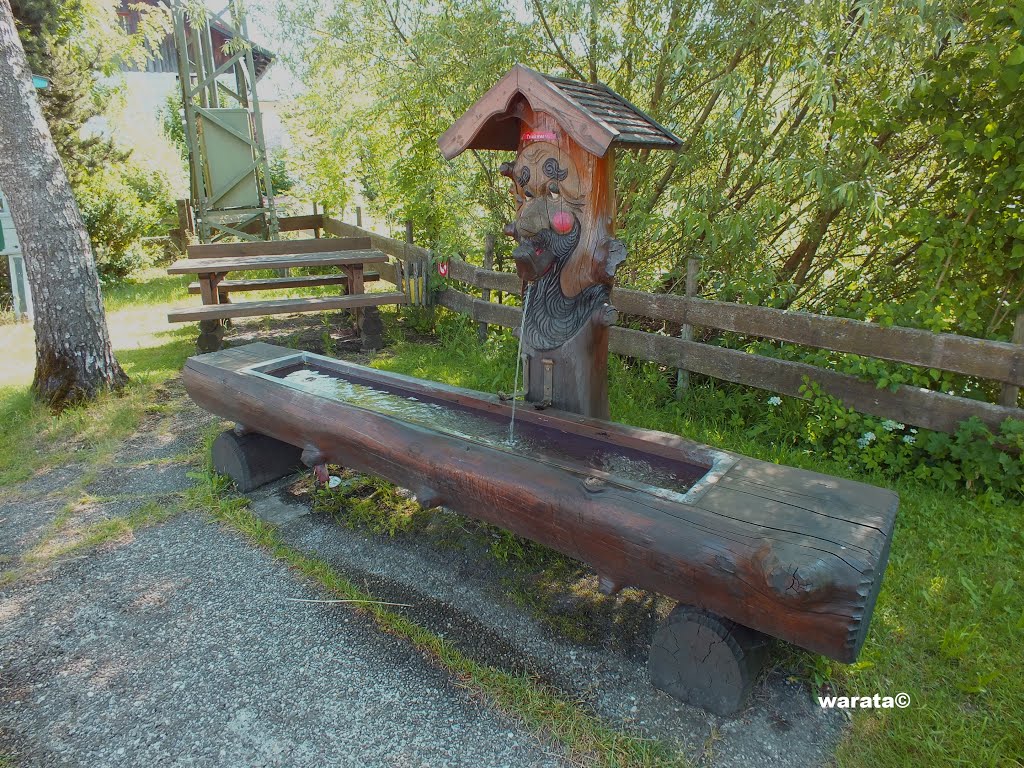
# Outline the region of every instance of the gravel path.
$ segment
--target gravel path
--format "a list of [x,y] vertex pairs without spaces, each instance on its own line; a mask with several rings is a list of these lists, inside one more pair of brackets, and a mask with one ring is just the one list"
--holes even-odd
[[91,473],[79,464],[47,472],[0,494],[0,570],[22,574],[0,590],[0,756],[19,766],[472,766],[556,766],[563,761],[521,724],[474,697],[404,641],[385,634],[345,605],[293,602],[290,598],[328,598],[280,563],[200,513],[186,512],[93,549],[60,550],[81,540],[95,524],[131,515],[145,505],[182,505],[182,493],[189,485],[187,457],[212,419],[185,400],[179,384],[172,382],[164,396],[182,406],[176,414],[153,417],[119,450],[110,466]]
[[143,765],[254,766],[485,766],[558,765],[558,761],[510,719],[476,703],[407,644],[383,634],[344,606],[290,602],[288,598],[322,598],[270,558],[201,516],[186,513],[163,525],[141,531],[131,542],[71,562],[0,596],[0,697],[5,703],[0,722],[24,765],[138,766]]

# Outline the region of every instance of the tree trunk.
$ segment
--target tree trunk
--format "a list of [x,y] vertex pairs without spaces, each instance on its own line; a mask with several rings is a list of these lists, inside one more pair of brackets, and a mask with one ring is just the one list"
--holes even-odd
[[104,390],[122,388],[128,379],[114,357],[104,315],[98,277],[87,234],[62,165],[37,100],[22,46],[17,34],[9,0],[0,0],[0,131],[0,186],[4,189],[23,250],[26,272],[35,307],[34,319],[36,366],[33,387],[37,397],[57,409],[92,398]]

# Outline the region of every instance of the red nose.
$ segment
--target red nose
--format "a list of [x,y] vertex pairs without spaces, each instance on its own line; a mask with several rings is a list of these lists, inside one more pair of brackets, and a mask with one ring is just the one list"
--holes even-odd
[[552,220],[552,228],[559,234],[567,234],[573,228],[573,218],[568,212],[560,211],[553,215]]

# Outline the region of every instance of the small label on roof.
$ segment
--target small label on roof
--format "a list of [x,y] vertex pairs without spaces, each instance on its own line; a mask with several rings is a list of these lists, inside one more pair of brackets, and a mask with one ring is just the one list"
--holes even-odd
[[523,134],[521,140],[525,143],[536,142],[540,141],[553,142],[557,141],[557,136],[554,132],[548,131],[531,131]]

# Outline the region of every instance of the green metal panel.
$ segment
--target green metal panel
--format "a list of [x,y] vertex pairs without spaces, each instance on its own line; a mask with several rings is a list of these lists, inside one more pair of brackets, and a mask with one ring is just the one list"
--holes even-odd
[[18,239],[14,228],[13,219],[2,191],[0,189],[0,254],[6,254],[9,247],[12,251],[18,248]]
[[[248,110],[239,108],[209,108],[198,116],[199,136],[204,164],[204,171],[211,208],[257,207],[262,204],[256,174],[256,158],[253,151],[250,117]],[[249,138],[245,142],[239,135]]]
[[[241,240],[278,239],[279,226],[256,86],[258,78],[241,0],[228,0],[227,7],[214,15],[196,8],[190,0],[170,0],[174,30],[192,190],[191,201],[200,242],[209,243],[231,236]],[[243,44],[215,53],[210,26],[212,18],[228,37]],[[241,229],[253,220],[261,224],[258,232],[246,232]]]

